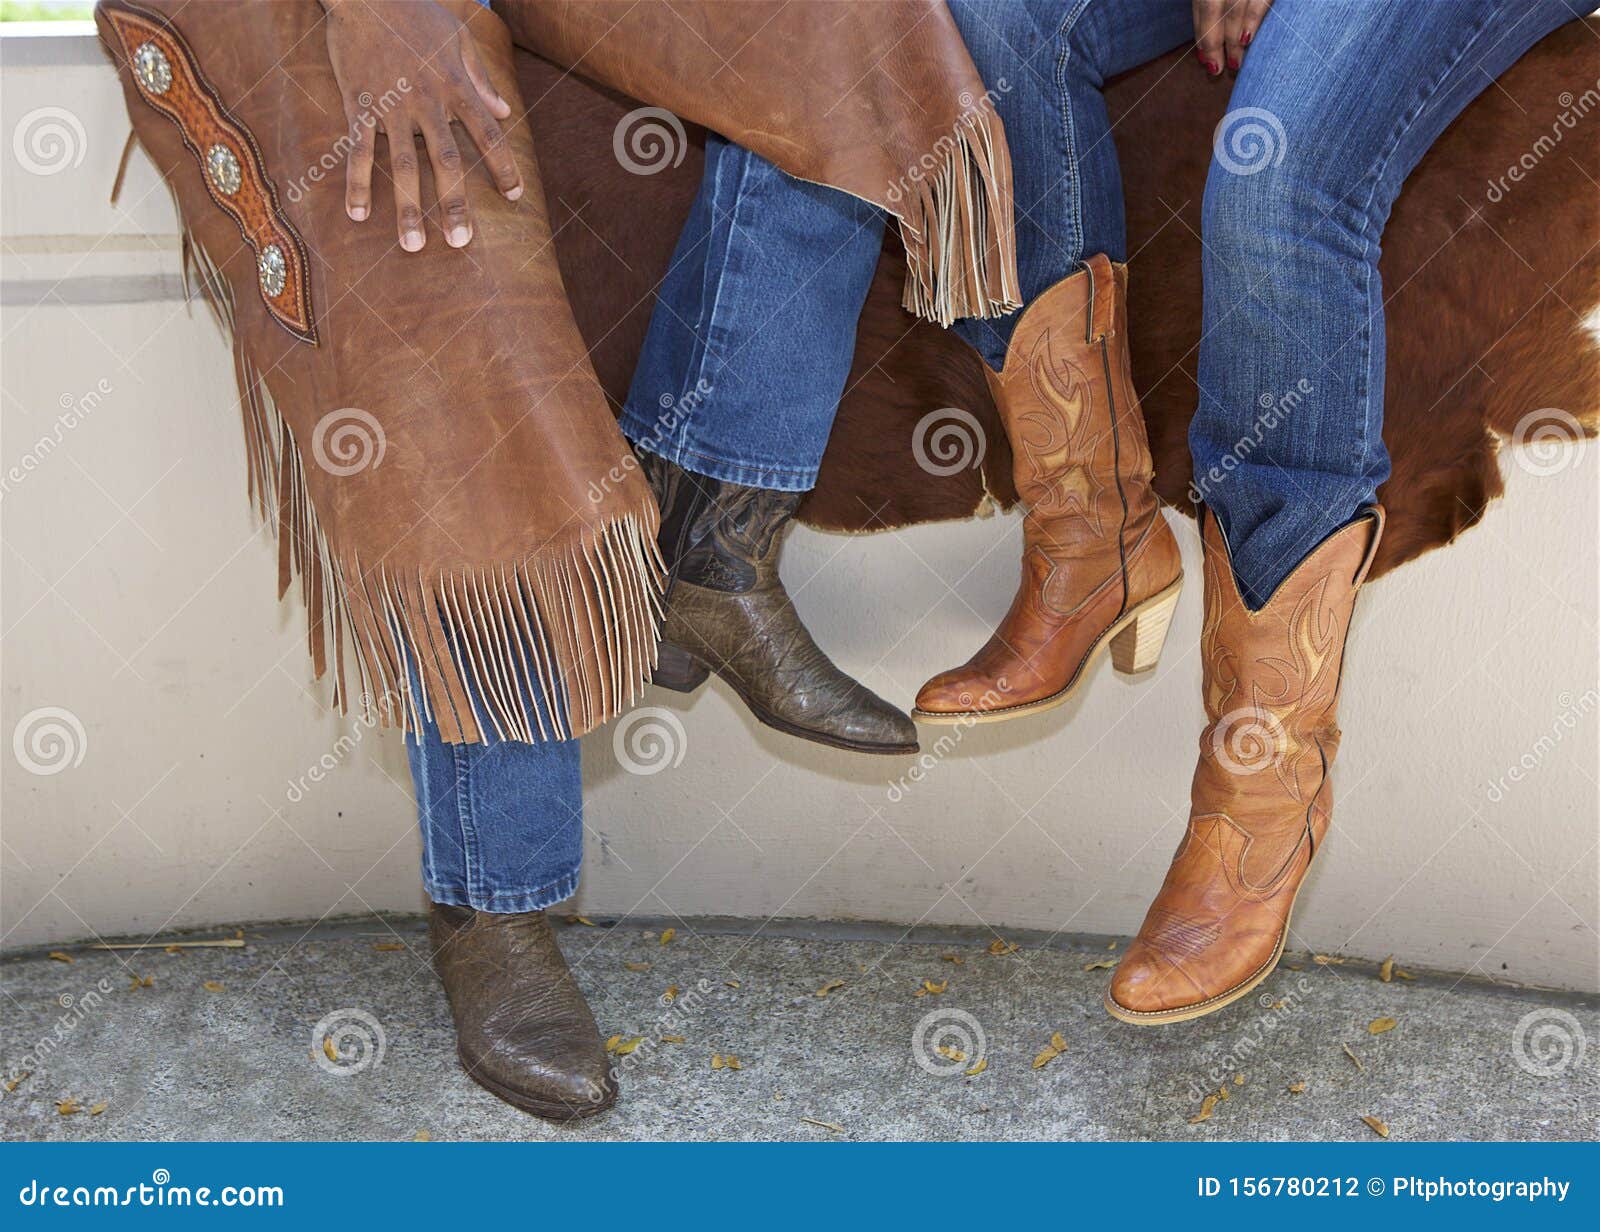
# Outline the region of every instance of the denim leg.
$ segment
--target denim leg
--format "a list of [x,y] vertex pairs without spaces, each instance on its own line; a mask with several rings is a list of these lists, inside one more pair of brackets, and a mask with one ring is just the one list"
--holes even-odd
[[[1024,305],[1075,270],[1085,255],[1102,252],[1116,262],[1127,259],[1123,186],[1103,91],[1106,79],[1144,63],[1194,38],[1189,0],[950,0],[949,8],[1004,125],[1012,158],[1020,288]],[[1001,369],[1020,311],[997,319],[963,319],[953,327],[995,370]]]
[[1378,268],[1381,234],[1405,177],[1452,119],[1535,42],[1585,8],[1588,0],[1432,0],[1424,4],[1375,4],[1362,0],[1277,0],[1252,43],[1219,129],[1204,201],[1204,307],[1197,411],[1189,432],[1197,490],[1226,532],[1241,592],[1254,607],[1264,604],[1282,579],[1326,537],[1371,502],[1390,469],[1383,441],[1384,303]]
[[[436,723],[426,720],[420,733],[408,733],[405,742],[413,780],[422,838],[422,881],[432,902],[501,913],[539,910],[570,897],[577,890],[583,850],[583,800],[578,739],[525,742],[501,738],[484,722],[482,744],[444,743]],[[524,697],[525,704],[538,715],[541,730],[553,730],[553,720],[541,697]]]
[[792,179],[764,159],[715,135],[708,135],[703,180],[658,296],[620,425],[635,445],[703,475],[749,486],[795,491],[812,488],[851,365],[856,327],[880,252],[885,219],[880,209],[833,189]]

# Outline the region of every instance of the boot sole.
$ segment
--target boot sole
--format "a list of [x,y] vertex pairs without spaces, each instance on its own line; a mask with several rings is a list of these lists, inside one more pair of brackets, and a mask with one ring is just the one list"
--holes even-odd
[[[1104,631],[1091,646],[1077,672],[1062,689],[1042,699],[993,710],[930,711],[914,708],[910,713],[916,721],[932,724],[962,724],[1000,722],[1046,712],[1067,702],[1088,677],[1093,667],[1120,635],[1130,630],[1140,618],[1167,604],[1169,614],[1181,592],[1183,577],[1181,571],[1177,578],[1164,589],[1126,613]],[[1145,665],[1120,669],[1126,674],[1138,674],[1154,668],[1154,657]],[[1163,640],[1167,626],[1163,624],[1161,634]]]
[[1260,986],[1275,970],[1281,959],[1289,933],[1293,910],[1291,905],[1273,955],[1260,970],[1234,989],[1191,1006],[1179,1007],[1164,1011],[1147,1012],[1130,1010],[1117,1003],[1111,996],[1109,986],[1103,997],[1103,1005],[1109,1014],[1120,1021],[1137,1026],[1157,1026],[1192,1020],[1211,1014],[1243,998]]
[[521,1110],[558,1124],[570,1124],[610,1110],[616,1104],[617,1092],[613,1089],[603,1103],[575,1106],[569,1104],[536,1100],[475,1072],[475,1065],[458,1049],[458,1060],[469,1079],[501,1100]]
[[[715,675],[733,691],[753,717],[767,727],[810,742],[847,751],[876,755],[899,756],[919,752],[919,742],[887,744],[852,741],[803,727],[778,717],[752,701],[734,681],[702,663],[689,652],[678,648],[680,653],[709,675]],[[651,682],[676,693],[691,694],[705,682],[704,675],[693,682],[655,679]]]

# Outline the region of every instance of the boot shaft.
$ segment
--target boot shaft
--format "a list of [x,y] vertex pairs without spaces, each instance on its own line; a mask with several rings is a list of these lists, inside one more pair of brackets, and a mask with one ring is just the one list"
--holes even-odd
[[700,475],[650,453],[640,453],[642,468],[657,498],[661,519],[658,541],[669,571],[669,589],[679,581],[727,593],[745,593],[774,578],[779,535],[792,517],[803,494],[745,486]]
[[1156,518],[1152,462],[1142,415],[1131,381],[1126,314],[1126,269],[1096,253],[1075,273],[1040,295],[1024,313],[1012,337],[1004,369],[987,375],[1013,450],[1013,476],[1017,491],[1029,507],[1024,529],[1030,546],[1039,545],[1052,555],[1076,555],[1110,546],[1124,556]]
[[1375,508],[1327,538],[1290,574],[1261,609],[1252,611],[1239,594],[1224,533],[1208,510],[1203,512],[1204,618],[1201,641],[1203,694],[1208,723],[1201,740],[1193,791],[1195,815],[1223,814],[1255,840],[1248,857],[1250,880],[1257,885],[1270,878],[1272,867],[1301,841],[1308,823],[1316,840],[1331,809],[1328,775],[1340,743],[1337,709],[1345,647],[1357,593],[1371,563],[1382,530],[1383,510]]

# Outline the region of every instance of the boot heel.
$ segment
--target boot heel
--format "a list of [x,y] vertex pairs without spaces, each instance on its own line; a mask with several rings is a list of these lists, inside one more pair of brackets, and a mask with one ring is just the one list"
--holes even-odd
[[705,682],[710,671],[685,651],[673,643],[663,642],[659,646],[658,664],[651,678],[653,683],[670,690],[685,693],[692,692]]
[[1154,668],[1158,662],[1177,603],[1181,587],[1181,578],[1164,597],[1159,597],[1148,607],[1138,613],[1133,620],[1112,639],[1110,646],[1114,670],[1127,674],[1137,674]]

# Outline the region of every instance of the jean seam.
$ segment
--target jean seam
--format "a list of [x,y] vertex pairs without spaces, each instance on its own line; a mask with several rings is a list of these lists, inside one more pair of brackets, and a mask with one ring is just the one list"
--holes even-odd
[[1485,5],[1480,21],[1442,70],[1431,88],[1421,95],[1410,112],[1398,121],[1387,145],[1374,161],[1369,191],[1360,208],[1360,232],[1362,263],[1362,281],[1365,316],[1360,333],[1361,363],[1358,369],[1361,375],[1360,403],[1362,412],[1358,462],[1360,474],[1366,475],[1372,440],[1372,391],[1374,383],[1370,369],[1372,361],[1372,281],[1376,272],[1376,263],[1372,258],[1372,203],[1405,136],[1426,111],[1431,100],[1437,97],[1454,76],[1457,69],[1492,21],[1492,12]]
[[456,774],[456,815],[462,843],[464,876],[469,896],[480,897],[482,884],[477,849],[471,795],[472,767],[462,745],[448,745]]
[[1083,252],[1082,192],[1077,150],[1076,131],[1066,76],[1067,65],[1071,57],[1070,35],[1078,19],[1087,7],[1090,0],[1077,0],[1076,5],[1066,13],[1055,37],[1058,47],[1055,70],[1055,83],[1058,90],[1062,117],[1062,136],[1066,146],[1067,176],[1074,189],[1070,194],[1070,211],[1071,253],[1074,260],[1080,260]]
[[445,887],[435,884],[427,885],[429,898],[436,903],[466,907],[492,913],[513,913],[540,910],[571,897],[576,892],[581,876],[581,865],[573,867],[545,884],[526,891],[492,891],[485,893],[466,888]]

